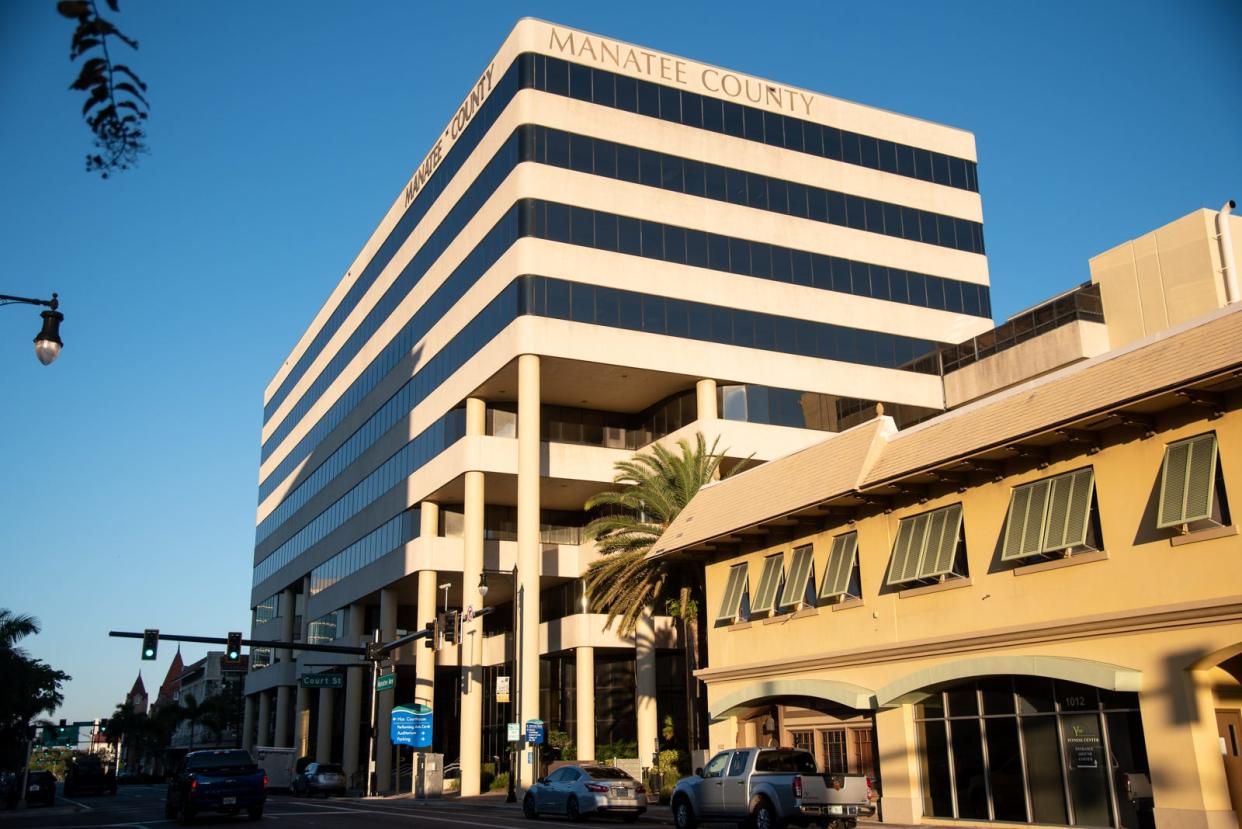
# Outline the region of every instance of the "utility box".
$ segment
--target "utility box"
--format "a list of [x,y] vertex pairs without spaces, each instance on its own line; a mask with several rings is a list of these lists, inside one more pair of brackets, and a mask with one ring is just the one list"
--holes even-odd
[[414,757],[414,783],[413,788],[415,796],[420,798],[441,797],[443,793],[443,776],[444,770],[443,753],[415,752]]

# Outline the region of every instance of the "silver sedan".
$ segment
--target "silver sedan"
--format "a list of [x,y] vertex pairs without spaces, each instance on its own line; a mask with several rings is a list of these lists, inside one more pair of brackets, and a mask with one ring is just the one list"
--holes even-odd
[[646,791],[642,784],[620,769],[596,765],[563,766],[529,788],[523,802],[523,812],[527,818],[534,819],[545,814],[564,815],[572,821],[595,816],[618,816],[628,822],[636,821],[646,810]]

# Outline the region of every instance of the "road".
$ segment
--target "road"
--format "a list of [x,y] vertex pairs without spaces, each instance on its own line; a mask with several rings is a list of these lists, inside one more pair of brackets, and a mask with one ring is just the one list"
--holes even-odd
[[[515,805],[505,805],[502,798],[487,797],[462,801],[452,798],[425,802],[406,799],[308,799],[269,794],[262,825],[270,821],[278,826],[316,827],[397,826],[442,829],[531,827],[544,824],[554,827],[566,821],[556,818],[542,818],[538,824],[525,820]],[[164,785],[128,785],[120,787],[116,796],[81,797],[71,801],[58,796],[54,807],[34,807],[16,812],[0,812],[0,829],[50,829],[78,827],[121,827],[174,826],[175,822],[164,817],[163,805]],[[194,820],[194,825],[209,826],[249,825],[246,817],[203,815]],[[644,818],[643,823],[650,825],[667,823],[667,809],[655,809],[656,814]],[[598,824],[626,825],[609,821],[594,821]]]

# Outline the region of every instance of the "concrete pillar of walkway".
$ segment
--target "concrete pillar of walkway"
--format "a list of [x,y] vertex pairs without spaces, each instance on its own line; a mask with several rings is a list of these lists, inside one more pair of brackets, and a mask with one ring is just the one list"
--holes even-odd
[[656,691],[656,659],[653,610],[648,607],[638,618],[635,633],[637,741],[638,745],[638,758],[643,769],[653,766],[657,750],[658,726]]
[[718,418],[717,395],[717,385],[714,379],[700,379],[696,384],[697,420],[714,420]]
[[1216,704],[1209,670],[1179,670],[1173,668],[1164,672],[1164,683],[1154,683],[1157,687],[1140,691],[1139,702],[1155,806],[1154,815],[1156,827],[1178,829],[1236,829],[1237,820],[1232,804],[1221,749],[1216,716]]
[[[414,648],[416,672],[415,701],[428,706],[433,706],[435,678],[435,650],[425,647],[419,641]],[[421,570],[418,575],[418,593],[416,613],[417,630],[425,630],[428,623],[435,622],[438,576],[436,570]],[[432,502],[422,502],[420,506],[420,537],[431,538],[438,535],[439,515],[439,504]]]
[[877,710],[875,714],[875,753],[883,780],[883,818],[886,823],[918,824],[923,816],[923,808],[918,743],[912,705],[904,704],[895,707]]
[[359,747],[362,706],[363,668],[359,666],[350,666],[346,672],[345,702],[344,711],[342,763],[348,786],[352,788],[358,785],[360,747]]
[[[461,795],[468,797],[480,794],[482,715],[482,617],[466,623],[463,616],[461,631],[461,680],[460,741]],[[465,472],[464,489],[462,603],[463,614],[468,606],[478,611],[483,606],[478,586],[483,567],[485,496],[485,480],[483,471],[471,470]],[[485,402],[477,397],[466,400],[466,436],[471,437],[485,435]]]
[[[393,792],[392,767],[392,747],[390,735],[390,724],[394,691],[380,691],[377,696],[378,721],[376,727],[376,764],[377,788],[380,793],[389,793]],[[396,590],[391,587],[380,590],[380,628],[382,641],[389,641],[395,638],[397,616],[398,598]]]
[[276,700],[273,744],[277,747],[291,747],[289,730],[291,686],[277,686],[276,693]]
[[594,648],[589,646],[580,646],[575,649],[576,707],[576,732],[577,758],[581,761],[595,760],[595,687]]
[[[363,665],[350,665],[346,671],[345,703],[344,708],[342,763],[348,786],[352,788],[363,788],[362,779],[358,775],[361,769],[359,763],[363,692]],[[364,630],[365,616],[365,607],[360,602],[349,605],[348,618],[348,635],[351,641],[356,643],[369,638]]]
[[309,756],[310,724],[310,689],[304,688],[299,685],[296,690],[295,716],[294,725],[294,745],[297,758]]
[[[415,644],[416,681],[415,688],[415,702],[432,707],[434,700],[435,676],[435,650],[425,647],[421,641]],[[436,614],[437,582],[438,573],[434,570],[422,570],[418,575],[417,630],[425,630],[428,623],[434,622]]]
[[255,695],[251,694],[246,696],[244,702],[242,732],[242,748],[249,751],[255,744],[255,732],[256,704]]
[[317,733],[316,738],[315,761],[321,763],[330,763],[333,732],[334,692],[332,688],[320,688],[318,696]]
[[[281,623],[281,641],[293,642],[296,605],[296,593],[294,587],[289,587],[281,592],[279,602],[279,611]],[[275,655],[276,661],[290,661],[293,653],[288,648],[277,649]]]
[[272,746],[271,721],[271,691],[263,691],[259,693],[258,712],[258,720],[256,738],[256,745],[267,746]]
[[[540,404],[540,359],[537,355],[525,354],[518,357],[518,417],[517,552],[519,617],[517,637],[518,689],[519,694],[518,723],[539,718],[539,656],[541,555],[540,532]],[[517,769],[519,786],[524,789],[532,784],[536,777],[528,751],[521,751]]]

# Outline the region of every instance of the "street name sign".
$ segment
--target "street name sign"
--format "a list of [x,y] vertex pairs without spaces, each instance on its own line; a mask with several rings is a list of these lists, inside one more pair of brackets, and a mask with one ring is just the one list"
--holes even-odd
[[391,690],[395,685],[395,674],[391,674],[380,675],[376,684],[376,689],[379,691]]
[[310,689],[317,688],[324,688],[339,689],[344,687],[344,677],[340,674],[326,673],[302,675],[299,679],[299,687]]

